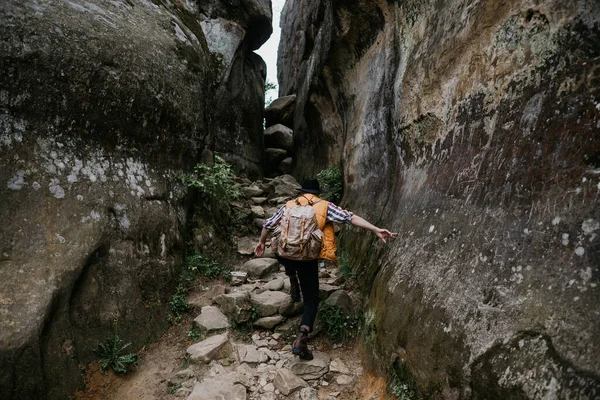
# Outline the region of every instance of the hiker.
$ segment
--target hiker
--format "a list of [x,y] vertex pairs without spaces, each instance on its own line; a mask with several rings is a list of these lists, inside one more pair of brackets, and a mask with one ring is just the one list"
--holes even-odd
[[[377,227],[362,218],[331,203],[321,199],[317,195],[322,193],[317,179],[305,179],[300,190],[300,196],[281,207],[278,212],[264,222],[260,238],[254,252],[257,257],[263,256],[266,240],[270,232],[276,234],[273,241],[281,241],[281,224],[283,220],[290,221],[290,208],[297,206],[312,206],[318,224],[318,228],[322,233],[322,241],[313,259],[302,259],[301,255],[294,259],[289,259],[289,254],[285,253],[285,243],[279,243],[276,249],[279,262],[285,267],[286,273],[290,278],[290,291],[293,298],[299,299],[299,292],[297,274],[304,303],[304,308],[298,335],[292,349],[293,354],[298,355],[302,359],[309,360],[313,359],[312,353],[308,348],[308,335],[312,331],[317,312],[319,300],[318,258],[326,259],[337,263],[335,239],[332,222],[351,224],[372,231],[385,243],[387,238],[395,238],[397,234]],[[305,253],[313,251],[304,247],[300,245],[299,251]],[[297,234],[298,229],[289,228],[289,221],[287,229]],[[302,234],[305,228],[303,219]],[[309,208],[308,213],[312,213]]]

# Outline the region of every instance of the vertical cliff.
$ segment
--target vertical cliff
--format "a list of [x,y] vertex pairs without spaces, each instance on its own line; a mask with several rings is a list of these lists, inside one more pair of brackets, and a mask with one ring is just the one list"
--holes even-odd
[[590,0],[505,1],[363,0],[301,2],[288,0],[284,10],[279,60],[280,95],[297,94],[294,125],[297,176],[313,175],[328,164],[341,165],[345,178],[344,206],[401,234],[391,246],[383,247],[354,231],[346,232],[341,241],[364,281],[369,298],[364,339],[373,365],[403,378],[412,391],[427,395],[438,393],[444,398],[594,398],[600,396],[600,319],[598,315],[600,267],[600,3]]
[[253,177],[262,174],[262,110],[264,106],[264,63],[254,52],[271,34],[271,8],[268,0],[230,2],[174,0],[11,0],[0,3],[0,199],[0,399],[65,398],[81,385],[80,367],[95,359],[92,349],[112,332],[113,320],[118,314],[121,338],[140,345],[158,336],[166,327],[166,304],[176,282],[190,208],[184,201],[185,189],[175,183],[177,175],[202,160],[210,162],[214,150],[220,151],[242,172]]

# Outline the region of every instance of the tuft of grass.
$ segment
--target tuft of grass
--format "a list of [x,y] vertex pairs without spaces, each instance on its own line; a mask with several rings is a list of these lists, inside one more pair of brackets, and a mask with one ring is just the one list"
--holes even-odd
[[331,340],[337,342],[349,339],[357,336],[362,318],[362,313],[360,310],[351,315],[347,315],[338,307],[330,305],[326,303],[321,303],[319,307],[320,322],[324,325],[324,329]]
[[102,371],[105,371],[110,368],[117,373],[126,374],[130,365],[135,363],[138,359],[138,356],[134,353],[123,353],[131,344],[130,342],[124,344],[118,335],[118,320],[114,319],[114,332],[112,337],[107,339],[104,343],[99,343],[98,348],[94,351],[99,358]]
[[391,370],[389,373],[388,388],[390,393],[400,400],[419,400],[421,397],[417,388],[417,385],[413,375],[409,370],[405,362],[401,363],[397,361],[392,366]]
[[207,278],[211,280],[221,278],[228,282],[231,282],[231,269],[223,264],[214,259],[210,259],[200,254],[193,254],[186,257],[182,265],[179,279],[179,283],[174,294],[169,302],[170,312],[167,320],[172,324],[178,323],[182,320],[182,315],[190,311],[190,306],[186,299],[186,296],[192,286],[194,281],[198,275]]

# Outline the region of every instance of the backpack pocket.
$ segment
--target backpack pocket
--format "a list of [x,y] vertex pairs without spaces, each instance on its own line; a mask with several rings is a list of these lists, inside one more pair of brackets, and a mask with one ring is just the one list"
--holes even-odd
[[308,239],[308,243],[305,244],[305,249],[306,253],[305,255],[305,259],[310,260],[318,259],[319,255],[320,255],[323,244],[323,233],[319,228],[313,231]]

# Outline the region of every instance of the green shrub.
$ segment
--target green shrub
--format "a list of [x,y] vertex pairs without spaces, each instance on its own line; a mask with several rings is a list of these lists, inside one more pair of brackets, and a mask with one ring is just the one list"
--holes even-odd
[[329,167],[316,174],[319,182],[323,188],[324,192],[322,196],[325,199],[334,203],[339,203],[342,197],[343,193],[343,180],[342,173],[340,169],[336,167]]
[[358,311],[353,315],[347,315],[338,307],[330,305],[326,303],[321,303],[319,307],[319,318],[329,338],[333,341],[337,342],[351,338],[357,335],[362,317],[362,313]]
[[232,183],[235,176],[230,166],[224,159],[217,155],[213,166],[209,166],[204,164],[198,164],[194,169],[194,173],[183,175],[183,181],[188,187],[197,189],[204,197],[200,205],[204,207],[216,216],[218,220],[228,217],[230,212],[230,202],[241,196],[241,190]]
[[98,348],[94,351],[99,358],[102,371],[105,371],[110,368],[115,372],[124,374],[128,372],[128,366],[135,363],[139,357],[134,353],[123,354],[125,349],[131,345],[131,343],[125,343],[118,337],[118,322],[115,318],[114,325],[114,332],[112,338],[107,339],[104,343],[98,344]]
[[231,269],[227,267],[223,264],[215,260],[206,258],[205,256],[198,254],[194,254],[185,258],[183,271],[185,271],[186,277],[190,274],[199,274],[209,279],[215,279],[222,278],[228,282],[231,280]]

